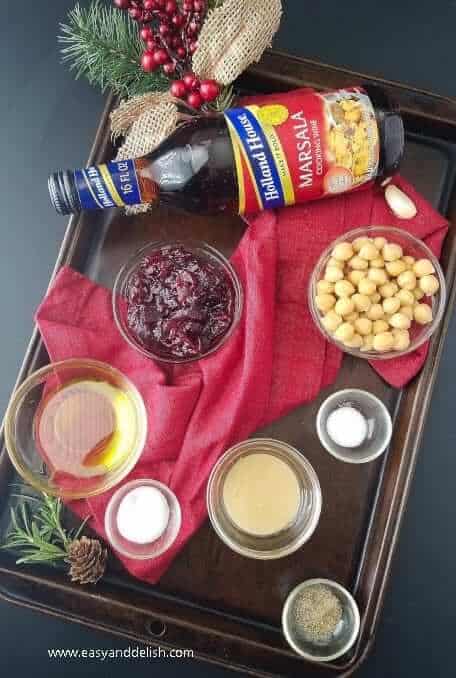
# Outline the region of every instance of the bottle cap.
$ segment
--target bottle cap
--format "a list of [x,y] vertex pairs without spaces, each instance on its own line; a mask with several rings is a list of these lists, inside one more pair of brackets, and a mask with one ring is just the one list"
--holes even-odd
[[67,170],[53,173],[49,176],[48,183],[48,187],[51,201],[56,211],[62,215],[66,215],[80,211],[81,207],[78,193],[75,185],[74,172]]

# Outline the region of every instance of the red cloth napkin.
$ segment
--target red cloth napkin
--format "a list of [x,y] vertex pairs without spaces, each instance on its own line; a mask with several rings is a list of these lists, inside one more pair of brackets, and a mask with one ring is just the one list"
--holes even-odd
[[[146,446],[140,461],[127,480],[143,477],[155,478],[170,486],[179,498],[183,514],[183,525],[177,541],[169,551],[155,561],[137,561],[121,558],[127,569],[135,576],[151,583],[156,582],[182,547],[206,518],[205,491],[209,473],[220,455],[232,445],[246,438],[255,430],[314,397],[335,379],[341,362],[341,352],[324,340],[311,319],[306,298],[309,276],[322,250],[344,231],[367,224],[392,224],[408,230],[426,241],[433,251],[438,255],[447,227],[445,219],[431,208],[404,180],[398,182],[417,204],[418,214],[413,221],[399,221],[392,216],[381,193],[371,190],[259,215],[253,219],[232,259],[243,285],[245,296],[244,312],[239,326],[225,346],[207,358],[192,364],[163,369],[130,347],[121,337],[114,324],[111,308],[111,293],[69,268],[62,269],[37,313],[36,318],[51,359],[55,361],[73,357],[86,357],[110,363],[130,377],[144,398],[149,418],[149,431]],[[375,365],[375,369],[394,386],[402,386],[415,375],[423,363],[427,351],[423,348],[412,355]],[[104,537],[103,519],[110,492],[86,501],[73,502],[72,507],[81,515],[93,514],[94,529]]]

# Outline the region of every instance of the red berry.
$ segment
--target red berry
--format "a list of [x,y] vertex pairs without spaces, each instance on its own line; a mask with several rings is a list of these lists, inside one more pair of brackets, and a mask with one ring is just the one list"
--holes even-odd
[[177,9],[177,5],[176,0],[167,0],[166,4],[165,5],[165,12],[170,15],[174,14],[175,13]]
[[170,28],[167,24],[163,23],[160,23],[159,28],[159,33],[164,37],[170,33]]
[[191,12],[193,9],[193,0],[184,0],[182,5],[182,9],[186,12]]
[[216,99],[220,92],[220,87],[216,81],[212,79],[201,80],[200,87],[200,92],[202,99],[206,102],[210,102]]
[[198,23],[194,21],[191,21],[189,25],[187,30],[189,34],[190,35],[198,33],[199,29],[200,28]]
[[168,62],[169,58],[168,54],[165,49],[156,49],[153,54],[154,56],[155,63],[158,65],[162,65]]
[[130,4],[130,0],[114,0],[114,4],[118,9],[125,10],[129,8]]
[[171,43],[172,47],[175,48],[182,46],[182,41],[180,37],[181,36],[176,35],[172,38]]
[[195,12],[203,12],[205,8],[205,4],[203,0],[193,0],[193,8]]
[[187,92],[185,84],[182,80],[176,80],[171,83],[170,91],[173,96],[177,98],[183,98],[185,97]]
[[143,52],[141,59],[141,65],[144,71],[148,72],[152,72],[156,70],[158,66],[156,62],[154,57],[155,53],[150,51]]
[[178,47],[176,51],[178,57],[182,59],[186,57],[186,51],[184,47]]
[[137,7],[133,7],[128,10],[129,15],[132,19],[136,21],[141,21],[143,16],[143,12]]
[[203,102],[202,98],[198,92],[191,92],[187,97],[187,103],[192,107],[196,109],[200,108]]
[[155,10],[157,6],[155,0],[144,0],[143,4],[144,10],[149,11]]
[[147,51],[154,52],[157,46],[156,40],[153,36],[151,39],[147,40],[146,45],[146,47]]
[[140,31],[140,35],[141,39],[145,42],[152,39],[153,38],[153,34],[152,30],[150,26],[143,26]]
[[154,0],[154,4],[156,8],[161,9],[165,8],[166,0]]
[[168,62],[163,65],[163,69],[164,73],[168,76],[172,75],[175,72],[176,68],[176,63],[174,62]]
[[181,27],[183,24],[185,20],[182,14],[177,13],[172,16],[172,24],[177,28]]
[[190,43],[189,48],[190,53],[192,54],[197,50],[198,44],[196,41],[194,41]]
[[195,86],[198,82],[198,81],[196,77],[193,73],[186,73],[183,77],[183,81],[185,84],[188,91],[191,91],[197,88]]

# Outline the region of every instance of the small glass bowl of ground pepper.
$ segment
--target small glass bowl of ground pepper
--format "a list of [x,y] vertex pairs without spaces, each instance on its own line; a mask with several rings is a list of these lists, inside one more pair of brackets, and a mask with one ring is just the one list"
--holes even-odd
[[342,586],[336,582],[325,579],[318,578],[308,580],[295,587],[287,597],[282,614],[282,626],[285,637],[292,648],[299,654],[310,661],[319,662],[326,662],[333,661],[347,652],[353,646],[359,633],[360,619],[358,607],[352,595]]
[[182,363],[200,359],[207,356],[222,346],[232,334],[241,316],[243,303],[243,296],[240,282],[230,262],[217,250],[206,243],[189,240],[152,242],[136,252],[120,271],[115,282],[113,296],[113,312],[118,329],[129,344],[145,355],[158,361],[172,363]]

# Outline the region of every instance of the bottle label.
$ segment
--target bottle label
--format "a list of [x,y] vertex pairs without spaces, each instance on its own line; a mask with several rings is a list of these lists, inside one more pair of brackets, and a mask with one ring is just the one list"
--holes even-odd
[[259,105],[249,105],[224,111],[233,147],[239,195],[239,214],[256,212],[264,209],[281,207],[355,189],[372,181],[377,176],[379,161],[379,136],[375,112],[370,99],[361,88],[351,88],[328,93],[318,93],[310,90],[271,95],[265,98],[266,103]]
[[138,204],[143,201],[141,185],[136,166],[136,160],[115,161],[75,171],[75,181],[82,209],[95,209],[117,207]]

